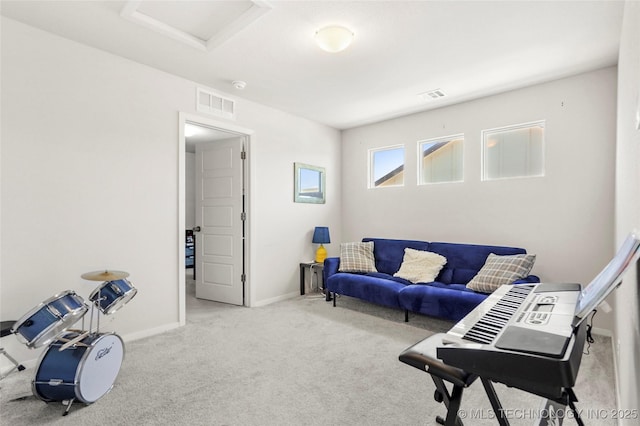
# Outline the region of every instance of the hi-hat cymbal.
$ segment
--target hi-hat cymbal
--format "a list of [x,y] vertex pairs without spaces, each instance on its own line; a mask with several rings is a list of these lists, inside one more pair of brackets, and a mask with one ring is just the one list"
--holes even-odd
[[102,271],[87,272],[81,275],[81,278],[88,280],[95,281],[112,281],[121,279],[129,276],[129,272],[119,271],[113,271],[106,270]]

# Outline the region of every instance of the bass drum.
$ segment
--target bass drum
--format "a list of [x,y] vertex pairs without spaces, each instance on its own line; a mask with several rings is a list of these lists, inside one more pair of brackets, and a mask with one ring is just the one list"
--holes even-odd
[[32,385],[33,395],[46,402],[57,401],[77,400],[88,404],[96,401],[111,390],[118,374],[124,357],[124,347],[122,339],[114,333],[90,334],[76,344],[61,351],[60,347],[67,341],[79,336],[78,332],[68,332],[49,346],[40,358]]

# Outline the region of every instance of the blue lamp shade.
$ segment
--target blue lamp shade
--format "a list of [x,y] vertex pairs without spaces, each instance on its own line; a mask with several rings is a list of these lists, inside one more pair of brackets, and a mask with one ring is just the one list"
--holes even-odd
[[330,243],[330,239],[329,228],[327,227],[315,227],[314,233],[313,236],[312,243],[319,244],[321,244]]
[[325,260],[327,256],[327,251],[322,245],[326,243],[330,243],[330,238],[329,231],[328,227],[316,227],[313,236],[312,243],[316,244],[320,244],[316,252],[315,259],[316,262],[321,263]]

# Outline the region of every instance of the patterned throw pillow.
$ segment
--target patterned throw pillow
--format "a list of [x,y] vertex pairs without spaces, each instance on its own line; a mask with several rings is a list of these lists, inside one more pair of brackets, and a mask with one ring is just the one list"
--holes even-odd
[[510,284],[516,280],[524,278],[528,275],[534,264],[536,258],[536,254],[524,254],[500,256],[490,253],[484,265],[474,278],[466,285],[469,289],[480,292],[487,293],[491,293],[501,286],[506,284]]
[[370,241],[368,242],[360,242],[342,243],[340,247],[340,261],[339,272],[359,272],[363,273],[370,272],[377,272],[373,251],[374,247],[374,241]]
[[405,248],[403,260],[399,270],[393,275],[415,283],[422,282],[424,283],[433,282],[447,261],[445,257],[436,253],[408,248]]

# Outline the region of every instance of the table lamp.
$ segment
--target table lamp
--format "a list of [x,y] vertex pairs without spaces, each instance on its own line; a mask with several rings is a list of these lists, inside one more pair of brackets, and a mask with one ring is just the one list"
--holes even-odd
[[313,236],[312,243],[316,244],[320,244],[316,252],[315,259],[316,262],[321,263],[325,260],[327,256],[327,252],[323,245],[326,243],[330,243],[330,238],[329,231],[328,227],[315,227]]

